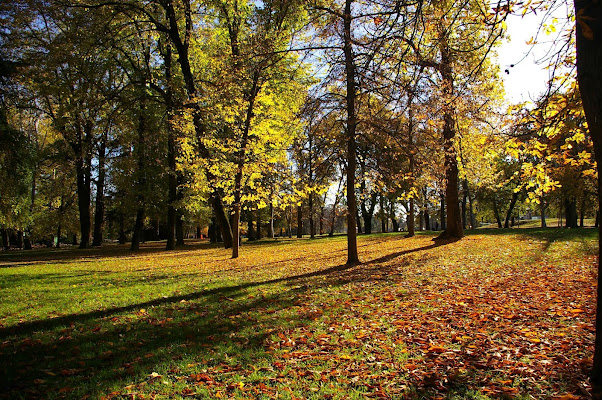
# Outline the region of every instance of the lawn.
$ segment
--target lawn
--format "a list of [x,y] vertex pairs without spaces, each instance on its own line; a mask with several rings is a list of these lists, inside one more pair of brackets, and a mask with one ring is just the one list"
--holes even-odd
[[594,336],[597,232],[588,228],[573,230],[547,229],[479,230],[456,242],[434,242],[432,233],[406,239],[400,233],[359,237],[360,266],[346,267],[346,237],[243,243],[239,260],[229,259],[229,251],[203,242],[191,242],[181,250],[166,253],[161,243],[148,243],[136,254],[116,245],[84,250],[69,249],[0,253],[0,398],[144,399],[199,398],[319,398],[445,398],[449,399],[554,398],[567,400],[587,397]]

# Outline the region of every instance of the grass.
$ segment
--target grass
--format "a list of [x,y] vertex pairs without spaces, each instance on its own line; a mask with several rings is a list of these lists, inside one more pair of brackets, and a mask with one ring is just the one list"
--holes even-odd
[[441,398],[454,399],[541,398],[576,399],[586,395],[592,354],[595,303],[597,232],[593,229],[537,229],[477,230],[458,242],[433,242],[428,232],[406,240],[400,233],[359,237],[361,266],[346,267],[346,237],[244,243],[239,260],[229,259],[229,251],[203,242],[191,242],[182,250],[165,252],[162,243],[150,243],[134,254],[116,244],[100,249],[0,253],[0,398],[166,398],[336,398]]

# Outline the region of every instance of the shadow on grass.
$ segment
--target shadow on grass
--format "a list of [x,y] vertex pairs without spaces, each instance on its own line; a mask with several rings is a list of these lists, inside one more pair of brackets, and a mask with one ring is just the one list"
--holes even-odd
[[597,254],[597,243],[593,248],[591,244],[598,236],[598,229],[591,227],[569,229],[565,228],[547,227],[549,228],[520,228],[498,229],[482,229],[465,231],[466,236],[477,235],[502,236],[517,236],[523,240],[538,241],[543,242],[543,250],[545,251],[555,242],[559,242],[580,241],[584,251],[588,254],[593,255]]
[[[270,280],[223,287],[117,307],[35,321],[0,329],[0,384],[3,389],[0,398],[39,398],[50,392],[60,393],[59,397],[80,398],[85,395],[100,396],[107,393],[107,389],[124,381],[131,383],[144,381],[159,366],[190,358],[190,363],[197,362],[205,366],[231,362],[226,354],[235,354],[237,364],[247,367],[262,358],[269,359],[264,344],[273,331],[308,324],[307,317],[298,314],[294,305],[312,289],[351,281],[374,280],[376,272],[389,275],[385,264],[395,259],[415,252],[426,251],[446,243],[436,243],[387,255],[355,266],[341,265],[313,272]],[[267,296],[248,289],[284,283],[283,289]]]
[[[140,250],[134,251],[130,250],[128,243],[123,245],[111,243],[106,244],[101,247],[92,247],[84,249],[74,248],[51,248],[37,249],[25,251],[18,251],[0,252],[0,268],[9,268],[25,266],[43,263],[51,263],[55,262],[59,263],[82,262],[95,262],[103,258],[134,258],[144,256],[151,256],[158,253],[168,254],[168,252],[165,248],[165,241],[159,241],[157,242],[149,242],[142,244]],[[176,255],[206,249],[219,249],[224,248],[222,244],[209,243],[207,240],[187,240],[186,245],[169,251],[170,254]]]

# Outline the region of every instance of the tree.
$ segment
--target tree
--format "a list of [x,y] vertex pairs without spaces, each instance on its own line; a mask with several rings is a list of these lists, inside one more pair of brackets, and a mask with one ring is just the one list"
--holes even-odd
[[[596,1],[586,0],[575,0],[576,30],[577,70],[577,77],[590,136],[592,139],[595,157],[598,166],[602,165],[602,102],[599,95],[602,90],[602,4]],[[596,327],[595,345],[593,366],[591,375],[592,383],[597,393],[602,393],[602,287],[601,283],[602,269],[599,262],[598,269],[598,277]],[[602,205],[602,183],[598,178],[598,206]],[[602,224],[599,228],[599,247],[602,248]]]

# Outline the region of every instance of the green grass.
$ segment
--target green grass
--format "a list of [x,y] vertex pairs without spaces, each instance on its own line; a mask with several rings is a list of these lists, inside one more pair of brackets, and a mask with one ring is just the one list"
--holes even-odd
[[475,230],[458,242],[433,242],[431,232],[407,240],[400,234],[360,236],[359,243],[361,266],[346,267],[346,238],[264,240],[242,246],[240,259],[230,260],[229,251],[203,242],[190,242],[184,249],[166,253],[162,243],[148,243],[136,254],[114,244],[101,249],[42,250],[0,253],[0,398],[266,398],[360,399],[369,397],[473,399],[578,397],[588,386],[586,377],[592,357],[597,232],[592,229]]

